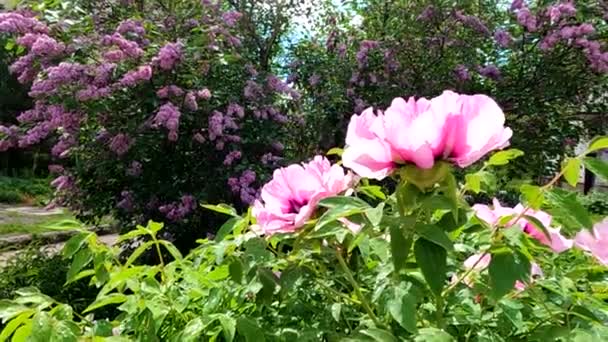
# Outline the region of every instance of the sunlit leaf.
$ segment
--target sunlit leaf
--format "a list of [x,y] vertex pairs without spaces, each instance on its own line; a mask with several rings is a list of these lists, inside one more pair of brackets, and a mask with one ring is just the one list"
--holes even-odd
[[508,149],[510,150],[505,150],[497,152],[491,156],[487,163],[489,165],[496,166],[505,165],[509,163],[509,161],[524,155],[523,151],[516,149]]
[[579,178],[580,174],[581,164],[581,160],[577,158],[568,158],[564,163],[562,169],[564,177],[570,186],[575,187],[578,183]]

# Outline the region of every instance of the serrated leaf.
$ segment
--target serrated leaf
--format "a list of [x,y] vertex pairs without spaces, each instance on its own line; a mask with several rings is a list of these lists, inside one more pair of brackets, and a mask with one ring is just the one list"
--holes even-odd
[[523,151],[516,149],[510,149],[508,150],[500,151],[492,155],[488,161],[488,165],[496,166],[505,165],[509,163],[509,161],[524,155]]
[[206,204],[202,204],[201,206],[206,209],[210,210],[223,214],[231,216],[238,217],[238,214],[236,210],[236,209],[227,204],[221,203],[217,205]]
[[590,144],[588,149],[586,150],[585,154],[587,154],[600,150],[604,149],[608,149],[608,136],[601,136],[593,139]]
[[579,201],[575,193],[570,193],[564,190],[555,188],[546,194],[547,199],[555,206],[561,209],[583,227],[588,229],[592,229],[593,223],[587,211]]
[[608,163],[600,159],[587,157],[583,160],[584,162],[585,167],[596,175],[605,180],[606,181],[608,181]]
[[88,306],[83,312],[86,313],[108,305],[115,304],[119,304],[125,302],[128,298],[126,295],[118,293],[113,293],[104,296],[98,299]]
[[581,160],[577,158],[568,158],[564,163],[562,169],[564,177],[570,186],[575,187],[578,183],[580,173],[581,165]]
[[444,248],[424,238],[418,238],[414,245],[414,251],[416,258],[416,260],[429,287],[435,295],[440,296],[446,279],[447,267],[447,253]]
[[530,274],[530,269],[531,265],[529,260],[525,256],[520,253],[515,253],[509,250],[502,250],[496,253],[492,253],[492,258],[489,267],[489,271],[492,293],[495,298],[499,298],[512,291],[517,280],[524,281],[528,281]]

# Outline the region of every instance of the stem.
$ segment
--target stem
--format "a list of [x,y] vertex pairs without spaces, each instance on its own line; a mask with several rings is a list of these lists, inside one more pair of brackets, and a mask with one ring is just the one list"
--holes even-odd
[[345,273],[347,279],[353,287],[355,293],[360,300],[363,307],[374,323],[379,327],[385,326],[382,324],[374,313],[371,307],[364,296],[362,294],[359,286],[352,274],[346,263],[341,255],[340,250],[337,248],[336,253],[337,258],[342,269]]
[[436,319],[439,330],[444,328],[445,324],[443,316],[443,311],[444,303],[443,298],[441,295],[437,295],[439,296],[436,296]]
[[155,244],[156,249],[159,257],[160,265],[161,263],[161,268],[164,268],[165,264],[164,265],[164,260],[161,252],[160,245],[159,241],[156,238],[156,236],[152,235],[152,238]]

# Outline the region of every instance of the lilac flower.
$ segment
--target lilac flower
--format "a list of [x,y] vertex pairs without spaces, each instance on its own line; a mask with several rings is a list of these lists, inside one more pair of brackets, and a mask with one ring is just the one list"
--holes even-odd
[[339,45],[338,43],[337,51],[338,57],[342,59],[345,58],[347,50],[347,48],[346,44],[342,43],[340,43]]
[[278,161],[282,160],[282,158],[274,155],[270,152],[263,155],[260,160],[262,163],[262,164],[266,165],[275,166]]
[[102,44],[107,46],[114,45],[120,48],[123,53],[130,58],[137,58],[141,57],[145,52],[140,48],[138,43],[129,40],[125,38],[119,33],[115,33],[113,34],[104,36],[102,40]]
[[119,156],[121,156],[125,154],[130,148],[133,142],[131,138],[127,135],[122,133],[119,133],[112,138],[109,144],[109,146],[110,150],[117,154]]
[[466,26],[476,31],[477,32],[486,36],[490,36],[491,34],[490,30],[487,27],[479,18],[473,15],[464,15],[461,11],[456,10],[455,15],[456,19]]
[[267,78],[267,83],[270,89],[274,91],[282,93],[286,93],[289,92],[290,88],[287,84],[274,75],[269,75]]
[[28,48],[29,49],[31,49],[34,43],[42,36],[44,36],[42,34],[34,33],[28,33],[18,38],[17,41],[18,44]]
[[117,207],[128,212],[132,211],[134,208],[134,203],[133,192],[131,191],[122,191],[121,194],[121,198],[119,202],[117,203]]
[[196,133],[193,135],[193,139],[199,143],[202,144],[206,141],[204,137],[201,133]]
[[249,63],[245,65],[245,67],[248,73],[253,77],[257,76],[258,74],[257,70],[255,68],[252,64]]
[[35,79],[38,72],[37,68],[33,65],[36,59],[36,56],[32,54],[27,54],[19,58],[9,67],[9,71],[13,74],[19,75],[16,77],[20,83],[23,84],[29,83]]
[[179,122],[181,114],[178,108],[170,102],[165,103],[167,104],[162,105],[153,120],[153,127],[165,127],[169,132],[168,139],[171,141],[177,141],[177,134],[179,127]]
[[142,171],[142,165],[141,163],[137,161],[133,161],[126,170],[126,174],[129,176],[133,177],[137,177],[141,175]]
[[185,95],[184,100],[184,106],[188,109],[192,111],[194,111],[198,110],[198,105],[195,94],[193,92],[189,92]]
[[7,12],[3,13],[0,13],[0,33],[20,34],[33,33],[48,33],[48,28],[43,24],[34,18],[27,17],[19,13],[15,12]]
[[120,50],[111,50],[104,53],[103,58],[107,61],[113,63],[119,62],[121,61],[126,57],[124,53]]
[[235,11],[227,11],[222,14],[222,18],[224,22],[227,26],[231,27],[235,26],[237,22],[242,16],[243,15],[239,12]]
[[218,111],[213,111],[212,115],[209,119],[209,139],[213,141],[214,140],[218,137],[222,136],[223,132],[223,124],[224,118],[222,113]]
[[227,115],[231,115],[236,114],[237,117],[239,118],[243,118],[245,114],[244,109],[243,107],[236,103],[230,103],[227,108],[226,113]]
[[380,45],[377,41],[367,40],[363,40],[360,44],[360,48],[356,54],[356,58],[359,66],[359,68],[363,68],[367,63],[368,58],[368,54],[372,49],[376,48]]
[[497,29],[494,34],[494,38],[498,45],[504,48],[506,48],[510,46],[513,40],[513,38],[508,31],[507,31],[503,29]]
[[179,97],[183,95],[184,91],[179,87],[175,85],[168,85],[157,90],[156,95],[160,98],[162,99],[167,98],[174,96],[175,97]]
[[180,41],[175,43],[168,43],[160,49],[157,56],[153,58],[153,64],[158,65],[161,69],[169,71],[173,69],[177,63],[181,61],[183,57],[183,53],[182,51],[183,45]]
[[417,18],[417,20],[424,21],[428,21],[432,19],[435,15],[436,13],[435,7],[432,5],[427,5],[421,13]]
[[152,68],[148,65],[143,65],[134,70],[128,72],[123,76],[119,82],[119,85],[128,87],[132,87],[136,85],[145,81],[149,81],[152,76]]
[[185,195],[181,197],[180,202],[175,202],[161,206],[158,208],[161,213],[165,215],[167,219],[175,222],[183,219],[196,209],[196,199],[191,195]]
[[228,179],[228,184],[230,187],[232,192],[234,193],[238,193],[240,190],[240,188],[239,179],[235,177],[232,177]]
[[283,151],[285,147],[284,146],[281,142],[276,141],[271,143],[271,148],[272,146],[273,150],[279,153]]
[[117,65],[113,63],[102,63],[96,67],[94,71],[94,77],[93,84],[99,87],[104,87],[108,85],[112,79],[113,73]]
[[56,157],[63,158],[67,157],[70,148],[76,144],[76,139],[72,136],[68,134],[63,136],[62,136],[58,142],[52,147],[51,151],[52,155]]
[[35,126],[28,130],[25,135],[21,136],[18,141],[18,147],[22,148],[34,145],[40,142],[44,139],[49,136],[54,128],[49,122],[43,121]]
[[513,11],[518,10],[524,7],[524,0],[515,0],[511,2],[510,10]]
[[196,94],[197,98],[203,100],[207,100],[211,98],[211,92],[206,88],[203,89],[196,92]]
[[245,97],[252,100],[255,99],[259,98],[263,96],[263,91],[261,86],[255,82],[247,79],[245,88],[243,93]]
[[367,106],[367,105],[363,99],[359,98],[358,98],[353,102],[355,102],[355,106],[354,111],[357,113],[359,113],[363,111]]
[[80,101],[84,101],[95,100],[100,98],[109,96],[111,93],[111,89],[108,87],[99,88],[93,85],[92,85],[80,90],[76,93],[76,98]]
[[226,156],[223,163],[225,166],[229,166],[232,165],[234,161],[240,159],[242,155],[241,152],[242,151],[233,151],[226,155]]
[[64,167],[60,165],[54,164],[52,164],[48,166],[48,168],[49,172],[53,174],[60,174],[64,172]]
[[501,74],[499,70],[496,66],[492,65],[487,65],[483,67],[479,67],[478,70],[479,74],[485,77],[495,80],[499,79]]
[[529,9],[524,7],[519,10],[517,14],[517,19],[518,23],[528,30],[530,32],[535,32],[537,28],[537,20],[535,16],[531,13]]
[[458,80],[462,82],[465,81],[470,80],[470,76],[469,71],[467,67],[461,64],[455,67],[454,71],[456,75]]
[[569,2],[561,3],[549,7],[548,12],[549,18],[552,23],[556,23],[562,18],[574,16],[576,13],[576,9],[573,4]]
[[141,21],[130,19],[121,22],[117,28],[117,32],[125,36],[130,35],[134,36],[136,38],[142,38],[145,34],[145,29]]

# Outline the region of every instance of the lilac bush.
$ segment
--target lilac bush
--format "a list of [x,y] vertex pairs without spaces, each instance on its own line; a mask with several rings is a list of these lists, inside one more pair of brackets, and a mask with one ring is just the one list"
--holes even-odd
[[[278,76],[273,75],[265,60],[241,40],[252,33],[243,21],[257,13],[239,12],[237,7],[204,1],[200,3],[177,2],[167,9],[150,4],[142,11],[136,3],[116,4],[101,1],[86,19],[75,19],[73,26],[53,24],[43,12],[36,15],[11,12],[0,14],[0,34],[18,45],[22,51],[9,70],[29,91],[35,105],[17,116],[18,126],[0,126],[0,150],[23,148],[50,141],[55,170],[61,170],[56,176],[57,203],[70,206],[84,219],[91,220],[110,214],[128,221],[140,221],[153,218],[204,231],[207,225],[197,203],[227,201],[246,205],[252,203],[266,174],[280,162],[285,129],[289,122],[288,109],[300,95]],[[114,11],[116,15],[100,20],[106,11]],[[235,177],[239,179],[238,190],[233,185]]]

